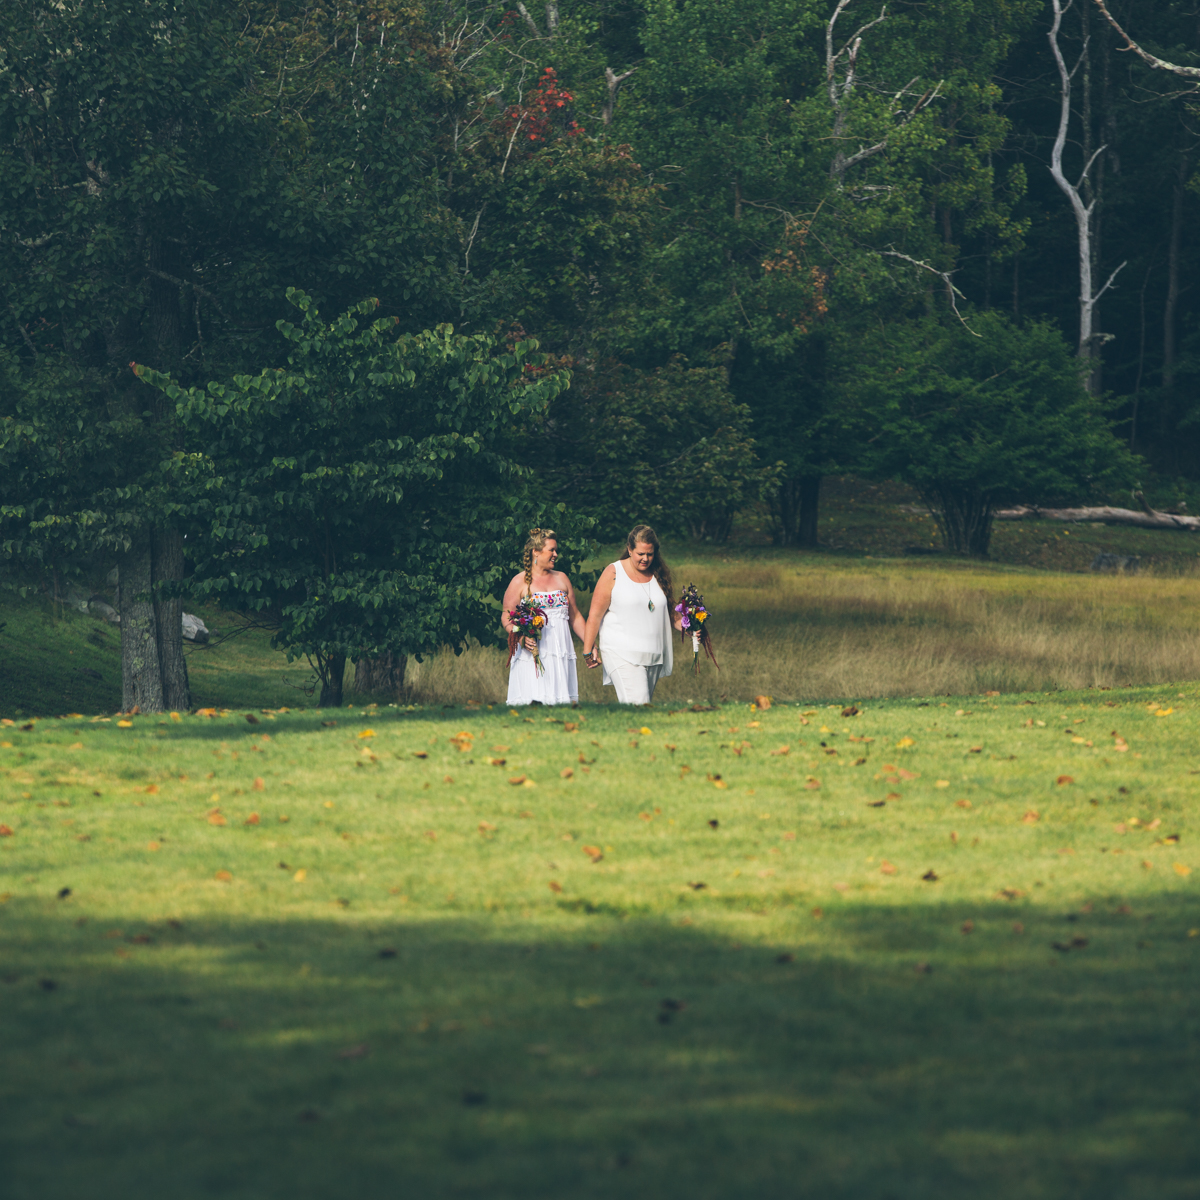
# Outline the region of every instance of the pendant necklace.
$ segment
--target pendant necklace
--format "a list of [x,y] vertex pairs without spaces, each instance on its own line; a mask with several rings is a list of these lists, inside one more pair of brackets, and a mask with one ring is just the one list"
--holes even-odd
[[655,605],[651,597],[651,589],[653,585],[653,578],[650,582],[644,585],[647,589],[648,603],[648,610],[651,612],[655,611]]

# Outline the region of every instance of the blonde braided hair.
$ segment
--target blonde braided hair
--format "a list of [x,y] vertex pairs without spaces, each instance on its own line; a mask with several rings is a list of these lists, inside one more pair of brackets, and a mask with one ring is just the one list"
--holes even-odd
[[533,565],[533,557],[534,553],[543,549],[547,541],[556,538],[554,530],[537,527],[530,530],[523,550],[522,561],[524,572],[526,595],[532,595]]

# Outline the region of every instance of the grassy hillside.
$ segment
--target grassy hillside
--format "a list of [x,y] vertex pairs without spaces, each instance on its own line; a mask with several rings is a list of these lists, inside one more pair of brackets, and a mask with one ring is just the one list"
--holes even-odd
[[1200,985],[1200,868],[1194,799],[1200,688],[864,703],[856,716],[831,707],[618,710],[303,713],[27,722],[0,730],[0,989],[6,1019],[0,1134],[6,1198],[394,1196],[697,1198],[1186,1197],[1200,1176],[1194,1000]]

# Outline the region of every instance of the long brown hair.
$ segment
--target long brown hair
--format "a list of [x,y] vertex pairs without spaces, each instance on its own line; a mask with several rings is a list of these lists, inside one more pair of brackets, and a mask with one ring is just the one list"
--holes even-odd
[[547,541],[556,538],[555,532],[550,529],[539,528],[530,529],[524,548],[522,558],[525,580],[525,595],[532,595],[533,563],[533,557],[534,553],[543,549]]
[[653,528],[646,525],[640,525],[633,528],[627,537],[625,549],[620,556],[622,560],[629,558],[636,545],[640,543],[653,545],[654,553],[651,569],[666,597],[669,613],[673,612],[674,606],[673,584],[671,570],[663,557],[659,540]]

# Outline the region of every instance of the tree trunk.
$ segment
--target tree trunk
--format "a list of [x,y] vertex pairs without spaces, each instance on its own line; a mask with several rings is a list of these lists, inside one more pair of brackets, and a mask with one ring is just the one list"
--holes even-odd
[[823,477],[819,475],[805,476],[791,476],[782,480],[774,501],[774,514],[778,527],[776,543],[782,546],[797,545],[806,548],[818,547],[817,524],[820,485]]
[[938,489],[929,506],[934,510],[947,548],[951,553],[983,558],[988,556],[994,517],[994,511],[988,498],[978,493],[952,489]]
[[[191,705],[190,690],[182,634],[182,599],[178,597],[164,598],[156,592],[153,603],[156,621],[156,631],[164,704],[168,710],[187,710]],[[183,538],[177,530],[155,531],[152,538],[152,577],[155,584],[181,582],[184,576]]]
[[388,654],[371,658],[361,658],[356,662],[354,688],[355,692],[362,694],[385,695],[394,700],[400,699],[404,684],[408,656],[401,654]]
[[139,533],[128,551],[119,557],[117,602],[121,620],[123,711],[135,708],[144,713],[190,708],[190,694],[182,635],[182,601],[177,598],[163,599],[155,594],[155,584],[180,581],[183,577],[182,536],[174,530]]
[[119,568],[123,699],[121,709],[155,713],[165,711],[155,609],[152,598],[153,574],[152,536],[146,532],[135,535],[132,545],[120,558]]
[[1174,388],[1176,380],[1176,357],[1177,312],[1180,289],[1179,283],[1184,197],[1188,164],[1186,156],[1180,155],[1175,183],[1173,188],[1171,222],[1168,249],[1168,281],[1163,320],[1163,354],[1162,381],[1164,389],[1169,391]]
[[819,546],[818,529],[819,500],[822,475],[802,476],[797,482],[799,493],[799,515],[796,538],[796,544],[804,548],[814,549]]
[[343,701],[343,688],[346,660],[346,654],[335,654],[327,657],[319,656],[318,661],[321,677],[321,688],[318,703],[318,707],[340,707]]

